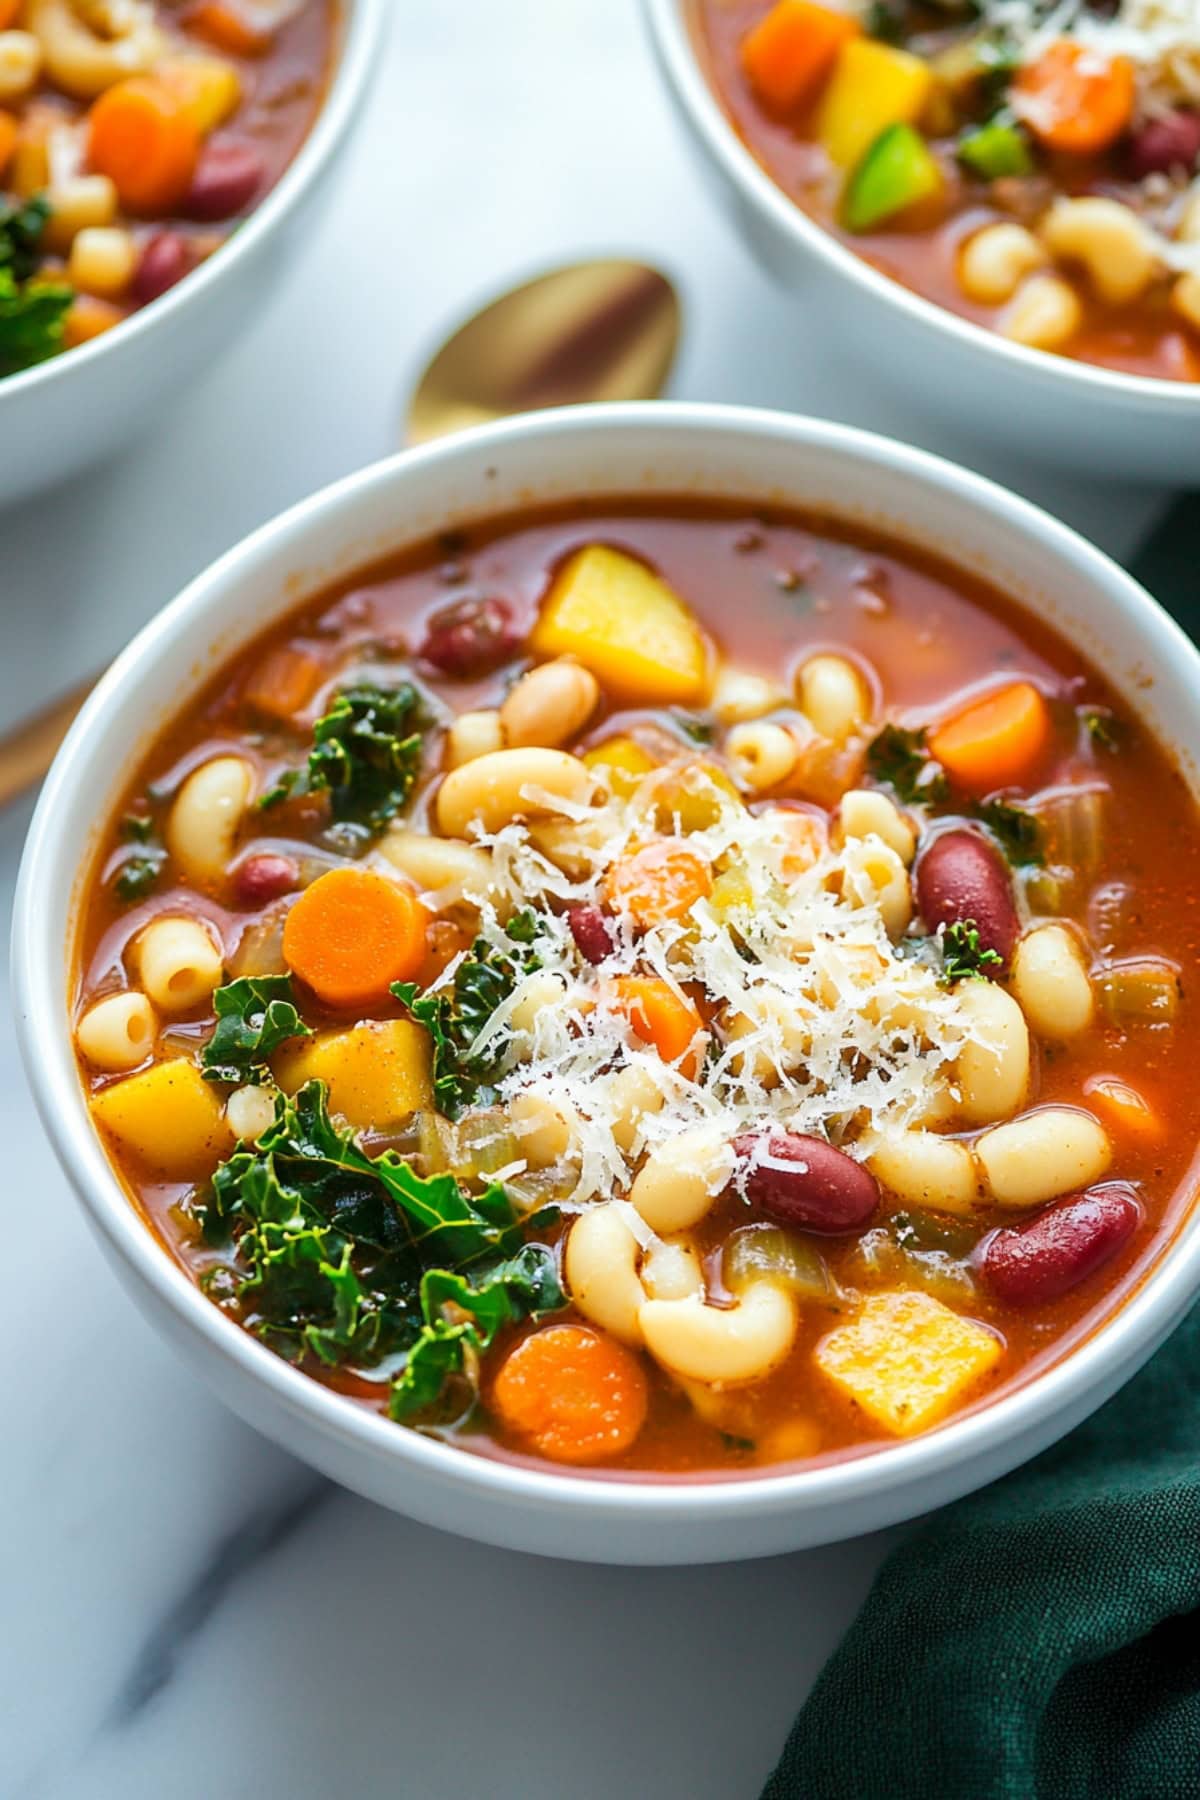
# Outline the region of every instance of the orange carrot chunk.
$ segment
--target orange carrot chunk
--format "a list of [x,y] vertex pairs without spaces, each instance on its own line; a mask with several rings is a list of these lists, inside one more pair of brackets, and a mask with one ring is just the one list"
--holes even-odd
[[579,1464],[598,1462],[620,1454],[634,1443],[644,1424],[648,1408],[647,1380],[641,1365],[632,1354],[614,1339],[578,1325],[558,1324],[535,1331],[510,1352],[495,1377],[491,1392],[492,1405],[503,1425],[527,1447],[554,1461]]
[[13,25],[21,8],[22,0],[0,0],[0,30],[7,30]]
[[857,21],[848,14],[805,0],[780,0],[742,40],[741,55],[743,69],[762,102],[780,112],[795,111],[811,100],[831,72],[842,46],[861,31]]
[[656,838],[612,865],[605,878],[605,896],[612,910],[627,913],[642,929],[685,917],[695,902],[711,892],[712,878],[709,862],[676,840]]
[[8,111],[0,110],[0,177],[2,177],[16,147],[19,134],[19,129],[16,118]]
[[224,4],[222,0],[201,0],[200,4],[189,10],[182,23],[188,32],[230,55],[247,59],[263,56],[271,47],[271,34],[255,29],[232,5]]
[[1051,729],[1048,708],[1040,691],[1029,682],[1016,682],[973,703],[938,728],[929,741],[932,753],[954,780],[974,794],[1025,782],[1036,770],[1048,747]]
[[1083,1087],[1083,1096],[1108,1113],[1111,1122],[1117,1129],[1144,1140],[1155,1140],[1163,1136],[1163,1123],[1159,1114],[1140,1091],[1118,1077],[1109,1074],[1090,1077]]
[[391,983],[413,978],[425,957],[428,912],[413,891],[375,872],[346,866],[321,875],[297,900],[284,923],[283,954],[290,969],[327,1005],[341,1010],[386,1001]]
[[1111,56],[1069,38],[1055,39],[1037,59],[1019,70],[1010,92],[1013,110],[1040,141],[1053,150],[1076,155],[1097,153],[1113,143],[1131,123],[1135,96],[1134,66],[1126,56]]
[[191,186],[199,157],[200,139],[196,126],[180,99],[150,79],[137,77],[116,83],[98,98],[90,112],[88,163],[93,172],[106,175],[114,182],[122,208],[131,213],[150,216],[168,215],[182,205]]
[[614,996],[617,1009],[625,1014],[636,1034],[654,1047],[665,1062],[681,1062],[681,1072],[693,1079],[699,1066],[698,1036],[704,1031],[703,1021],[695,1005],[678,995],[664,979],[646,976],[624,976],[614,982]]

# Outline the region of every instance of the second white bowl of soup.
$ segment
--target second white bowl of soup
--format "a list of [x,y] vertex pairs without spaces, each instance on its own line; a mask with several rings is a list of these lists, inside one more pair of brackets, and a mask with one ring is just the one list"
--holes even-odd
[[995,1477],[1072,1426],[1131,1374],[1183,1313],[1200,1281],[1200,1234],[1187,1206],[1200,1119],[1180,1103],[1171,1070],[1196,1051],[1187,916],[1200,858],[1192,780],[1197,654],[1127,575],[1047,516],[945,463],[837,426],[720,408],[675,406],[537,415],[395,459],[308,501],[222,560],[139,636],[89,701],[49,777],[26,852],[15,932],[16,1009],[31,1082],[62,1161],[133,1297],[244,1416],[349,1486],[425,1520],[527,1551],[665,1563],[759,1555],[829,1540],[914,1515]]

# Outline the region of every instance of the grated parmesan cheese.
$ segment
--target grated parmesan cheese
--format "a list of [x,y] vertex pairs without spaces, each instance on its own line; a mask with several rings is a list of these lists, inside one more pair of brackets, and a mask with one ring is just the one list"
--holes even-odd
[[[712,1126],[727,1142],[748,1131],[778,1128],[823,1136],[860,1158],[868,1157],[885,1131],[918,1123],[972,1032],[962,1006],[923,960],[897,954],[870,886],[861,877],[861,838],[842,851],[827,846],[798,874],[789,813],[775,808],[753,813],[698,771],[690,772],[711,794],[711,825],[687,833],[687,844],[719,870],[736,870],[732,895],[698,900],[685,920],[669,920],[636,935],[628,918],[615,920],[615,952],[597,969],[581,957],[564,914],[544,911],[548,898],[561,905],[597,903],[606,869],[647,836],[655,775],[625,800],[605,798],[586,809],[544,797],[587,849],[569,874],[535,842],[546,822],[515,822],[480,836],[506,894],[540,912],[539,970],[525,976],[482,1029],[473,1051],[503,1052],[498,1090],[502,1103],[532,1089],[579,1125],[572,1204],[580,1206],[625,1192],[642,1155],[698,1123]],[[702,1067],[694,1080],[647,1048],[613,1000],[613,978],[636,971],[655,974],[679,994],[699,984],[707,996],[714,1023]],[[623,1132],[622,1071],[640,1070],[661,1104],[641,1113],[631,1136]],[[477,895],[480,936],[502,950],[508,945],[502,919],[487,895]]]

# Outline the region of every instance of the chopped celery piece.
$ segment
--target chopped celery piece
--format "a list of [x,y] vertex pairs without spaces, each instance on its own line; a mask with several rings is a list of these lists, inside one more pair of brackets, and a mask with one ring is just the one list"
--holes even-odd
[[1174,964],[1151,956],[1109,965],[1097,978],[1096,985],[1102,1009],[1110,1022],[1118,1027],[1169,1024],[1175,1020],[1181,996],[1181,981],[1179,971]]
[[808,1242],[780,1228],[771,1226],[750,1226],[736,1231],[729,1240],[723,1258],[723,1276],[730,1290],[736,1293],[755,1280],[773,1281],[795,1293],[808,1298],[821,1299],[832,1296],[833,1286],[828,1268],[821,1254]]
[[1105,849],[1105,818],[1108,797],[1107,790],[1097,788],[1071,787],[1040,800],[1035,809],[1043,828],[1047,863],[1064,866],[1081,876],[1093,875],[1099,870]]
[[1032,173],[1034,164],[1027,138],[1017,122],[1001,118],[996,118],[967,132],[959,141],[956,151],[959,160],[974,173],[987,180]]
[[918,130],[904,123],[889,126],[879,134],[849,178],[842,209],[843,222],[850,231],[864,232],[940,192],[944,181],[938,164]]
[[886,1228],[874,1228],[863,1235],[844,1268],[846,1279],[870,1288],[896,1288],[919,1289],[955,1308],[970,1304],[977,1291],[969,1268],[948,1250],[901,1246]]
[[980,1234],[979,1226],[975,1222],[923,1209],[895,1212],[889,1223],[891,1234],[900,1247],[907,1250],[934,1250],[965,1258],[973,1251]]

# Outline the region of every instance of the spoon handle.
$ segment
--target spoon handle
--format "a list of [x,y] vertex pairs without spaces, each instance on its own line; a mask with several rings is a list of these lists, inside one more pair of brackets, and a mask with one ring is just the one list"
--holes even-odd
[[67,693],[60,696],[0,739],[0,808],[7,806],[40,781],[47,771],[72,722],[99,677],[94,673]]

